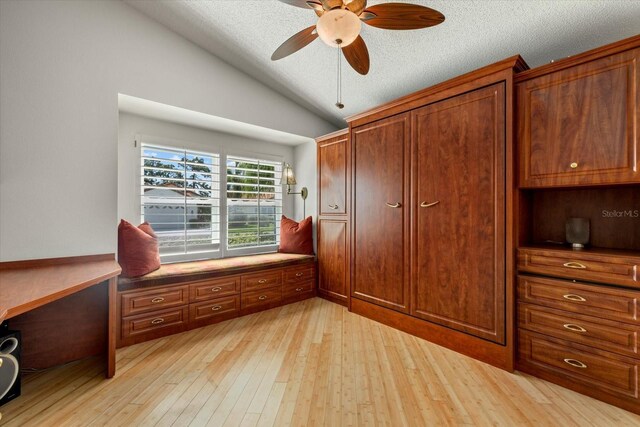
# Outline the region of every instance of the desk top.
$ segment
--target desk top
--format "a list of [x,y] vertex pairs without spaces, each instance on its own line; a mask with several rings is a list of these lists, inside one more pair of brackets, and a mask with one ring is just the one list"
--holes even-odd
[[0,263],[0,323],[4,320],[21,314],[72,294],[116,276],[122,271],[115,259],[114,254],[99,255],[7,262]]

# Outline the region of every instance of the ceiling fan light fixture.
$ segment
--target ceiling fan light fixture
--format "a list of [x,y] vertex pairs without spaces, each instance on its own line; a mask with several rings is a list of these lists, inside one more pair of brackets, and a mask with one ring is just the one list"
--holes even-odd
[[317,33],[321,40],[331,47],[345,47],[352,43],[359,35],[361,28],[361,22],[357,15],[346,9],[333,9],[323,14],[319,19],[316,26]]

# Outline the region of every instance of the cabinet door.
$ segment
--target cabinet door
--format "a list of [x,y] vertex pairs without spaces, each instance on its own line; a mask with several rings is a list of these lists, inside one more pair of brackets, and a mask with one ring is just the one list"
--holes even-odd
[[638,169],[638,114],[640,75],[637,62],[640,58],[640,49],[635,49],[522,82],[517,87],[518,118],[521,164],[520,187],[538,187],[640,182],[640,173]]
[[322,219],[318,220],[318,255],[319,277],[319,291],[330,298],[335,298],[346,303],[348,292],[349,259],[348,252],[348,224],[346,220]]
[[415,170],[412,183],[415,192],[414,205],[413,251],[414,279],[412,285],[412,315],[495,342],[504,343],[505,329],[505,86],[501,83],[431,104],[413,113],[413,149],[415,153]]
[[352,296],[383,306],[404,312],[408,312],[408,267],[409,205],[409,114],[403,114],[361,126],[354,129],[352,133],[353,157],[353,220],[352,224],[354,253],[352,259]]
[[346,135],[318,143],[318,150],[319,188],[319,209],[320,215],[347,215],[347,181],[348,159],[348,133]]

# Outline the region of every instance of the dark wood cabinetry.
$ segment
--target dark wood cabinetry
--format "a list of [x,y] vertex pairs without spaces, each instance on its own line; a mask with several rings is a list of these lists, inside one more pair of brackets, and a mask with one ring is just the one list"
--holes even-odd
[[519,141],[521,145],[521,167],[520,185],[527,188],[540,187],[632,183],[640,183],[640,172],[638,168],[638,106],[640,102],[640,72],[638,68],[640,49],[632,49],[529,78],[524,74],[517,86],[518,106]]
[[431,104],[412,113],[415,161],[413,185],[416,196],[414,207],[414,251],[413,256],[414,280],[412,290],[412,314],[427,320],[503,344],[505,339],[505,85],[503,82]]
[[407,312],[409,307],[409,224],[410,114],[403,114],[352,129],[352,138],[354,211],[353,216],[352,297],[357,297],[396,310]]
[[318,295],[329,300],[345,305],[349,305],[350,285],[350,223],[351,147],[348,129],[345,129],[317,139],[318,182],[319,188],[318,197],[319,215],[317,223],[318,283]]

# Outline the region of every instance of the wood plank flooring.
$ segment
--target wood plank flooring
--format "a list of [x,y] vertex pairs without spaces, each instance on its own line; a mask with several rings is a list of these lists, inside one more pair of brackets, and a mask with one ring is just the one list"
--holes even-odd
[[639,416],[524,374],[511,374],[351,313],[341,306],[317,298],[165,338],[117,350],[117,375],[109,381],[103,378],[101,361],[89,359],[27,376],[23,385],[23,396],[0,408],[4,416],[0,424],[8,426],[265,426],[348,425],[427,426],[450,425],[481,426],[633,426],[640,425]]

